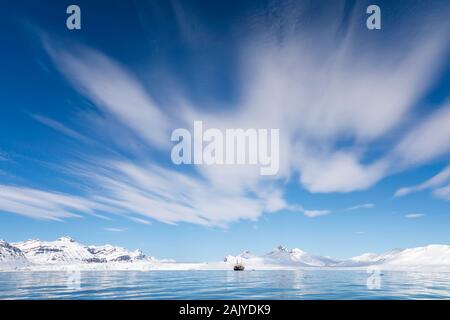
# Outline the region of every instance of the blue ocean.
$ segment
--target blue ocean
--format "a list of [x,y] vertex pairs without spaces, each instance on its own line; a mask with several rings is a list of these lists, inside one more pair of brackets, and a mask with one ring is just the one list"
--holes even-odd
[[382,272],[375,288],[368,285],[369,274],[364,270],[284,270],[282,271],[146,271],[87,271],[79,273],[77,282],[73,282],[73,275],[63,272],[0,272],[0,299],[450,299],[450,272],[400,272],[396,271]]

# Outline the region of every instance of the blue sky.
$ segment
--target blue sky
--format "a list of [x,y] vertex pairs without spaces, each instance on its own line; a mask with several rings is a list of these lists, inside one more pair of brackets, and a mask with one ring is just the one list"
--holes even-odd
[[[85,244],[110,244],[140,249],[159,258],[172,258],[182,261],[217,260],[248,248],[259,255],[279,244],[339,258],[372,252],[437,243],[450,244],[450,138],[450,33],[448,1],[378,1],[382,14],[382,30],[368,31],[366,24],[368,1],[77,1],[82,13],[82,29],[70,31],[66,29],[66,1],[9,1],[3,6],[0,27],[2,46],[0,53],[0,237],[12,242],[30,238],[53,239],[66,234]],[[280,170],[277,176],[263,177],[251,166],[176,166],[170,161],[171,133],[175,128],[190,128],[194,120],[201,120],[210,128],[279,128],[281,137]]]

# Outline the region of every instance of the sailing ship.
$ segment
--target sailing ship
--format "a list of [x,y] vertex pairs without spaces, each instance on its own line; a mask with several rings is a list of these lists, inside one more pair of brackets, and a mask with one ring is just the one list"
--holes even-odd
[[244,265],[237,260],[237,261],[233,268],[234,271],[244,271],[245,268]]

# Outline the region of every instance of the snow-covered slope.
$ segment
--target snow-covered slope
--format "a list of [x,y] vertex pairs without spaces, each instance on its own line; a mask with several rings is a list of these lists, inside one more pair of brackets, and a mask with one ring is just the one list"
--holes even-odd
[[450,246],[446,245],[430,245],[423,247],[419,247],[408,249],[403,250],[394,255],[387,258],[384,264],[389,265],[403,266],[404,265],[415,266],[413,265],[426,266],[436,266],[443,265],[450,266]]
[[330,258],[312,255],[297,248],[290,250],[280,245],[269,253],[259,257],[251,254],[250,251],[245,251],[237,256],[228,255],[224,258],[224,262],[231,263],[240,263],[252,265],[270,265],[277,266],[300,267],[322,267],[335,265],[339,262]]
[[317,256],[308,253],[297,248],[290,250],[280,245],[276,248],[264,256],[264,261],[274,264],[279,264],[301,266],[311,266],[320,267],[331,266],[337,263],[337,261],[327,257]]
[[364,267],[376,265],[386,269],[392,269],[405,267],[410,268],[432,267],[436,266],[443,267],[450,267],[450,246],[446,245],[431,245],[427,246],[407,249],[395,249],[381,254],[367,253],[345,260],[339,260],[326,257],[312,255],[297,248],[290,250],[282,246],[279,246],[270,252],[262,256],[258,256],[252,255],[249,251],[245,251],[237,256],[228,256],[224,258],[225,263],[232,264],[239,262],[252,267],[271,266],[300,267]]
[[345,260],[341,261],[337,266],[354,267],[362,266],[375,265],[382,264],[392,259],[404,250],[400,249],[394,249],[392,250],[381,254],[371,253],[365,253],[361,255]]
[[77,243],[73,239],[66,237],[62,237],[55,241],[50,242],[38,240],[30,240],[22,242],[13,243],[13,246],[19,248],[30,261],[35,264],[63,264],[74,263],[97,262],[102,262],[100,261],[96,261],[94,256],[90,253],[86,247]]
[[41,265],[75,264],[94,263],[123,262],[130,262],[152,260],[148,258],[140,251],[135,251],[131,252],[121,247],[114,247],[110,245],[98,246],[86,246],[78,243],[68,237],[62,237],[55,241],[28,240],[23,242],[13,243],[13,246],[21,250],[27,259],[34,264]]
[[368,253],[346,260],[339,264],[339,266],[346,266],[353,267],[358,266],[379,265],[386,268],[393,267],[410,267],[433,266],[450,266],[450,246],[446,245],[428,245],[428,246],[405,249],[396,249],[379,255]]
[[88,251],[98,259],[102,261],[109,262],[130,262],[150,260],[155,260],[151,257],[146,257],[140,250],[136,250],[131,252],[124,248],[120,247],[116,247],[109,245],[104,245],[102,246],[89,246]]
[[248,250],[247,250],[236,256],[231,255],[227,255],[224,259],[224,262],[231,263],[238,263],[244,261],[253,260],[258,258],[258,257],[254,255]]
[[30,264],[29,262],[21,250],[11,245],[4,240],[0,240],[0,269],[13,269],[22,267],[26,266]]

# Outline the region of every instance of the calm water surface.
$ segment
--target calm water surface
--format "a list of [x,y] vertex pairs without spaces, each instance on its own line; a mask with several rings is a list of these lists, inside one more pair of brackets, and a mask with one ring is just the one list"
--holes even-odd
[[227,271],[85,271],[80,274],[81,283],[80,287],[73,285],[73,275],[65,272],[0,272],[0,299],[450,299],[450,272],[382,272],[380,289],[368,289],[366,283],[369,275],[363,270],[340,271],[322,270],[298,270],[296,271],[247,271],[241,272]]

